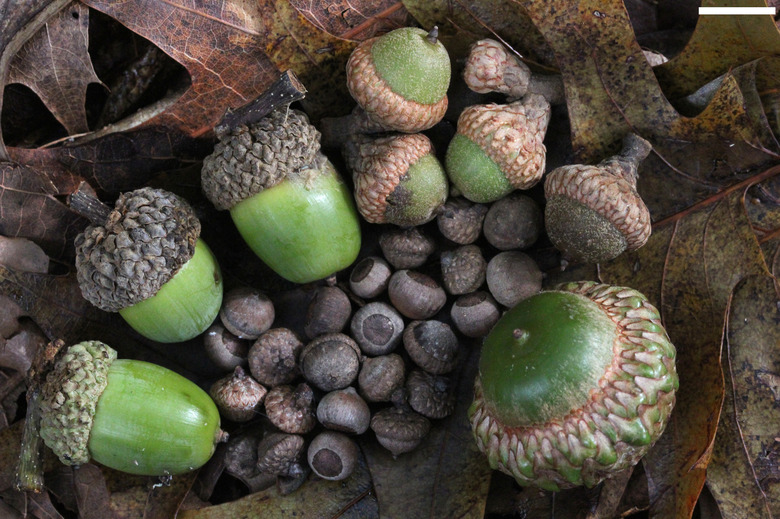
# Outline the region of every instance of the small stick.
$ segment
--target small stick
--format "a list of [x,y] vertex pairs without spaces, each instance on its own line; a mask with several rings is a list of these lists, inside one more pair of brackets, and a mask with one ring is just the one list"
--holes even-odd
[[247,125],[258,121],[278,107],[288,105],[304,98],[306,93],[305,87],[291,70],[287,70],[265,91],[253,101],[235,110],[228,109],[220,122],[215,128],[216,136],[220,138],[233,129],[241,125]]
[[112,209],[98,199],[94,190],[85,182],[81,182],[75,192],[68,196],[68,204],[71,210],[86,218],[96,225],[104,225],[107,221]]

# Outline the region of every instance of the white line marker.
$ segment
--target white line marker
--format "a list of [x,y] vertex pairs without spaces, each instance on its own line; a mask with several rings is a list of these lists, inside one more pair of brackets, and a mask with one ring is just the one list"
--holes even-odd
[[768,15],[775,16],[776,12],[776,7],[699,7],[698,11],[699,15]]

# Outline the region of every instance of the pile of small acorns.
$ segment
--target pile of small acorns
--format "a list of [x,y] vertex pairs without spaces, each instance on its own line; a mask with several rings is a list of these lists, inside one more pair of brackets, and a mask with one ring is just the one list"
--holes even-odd
[[[359,452],[353,437],[371,430],[381,444],[395,456],[414,449],[428,432],[432,421],[449,416],[456,403],[450,374],[460,357],[466,338],[484,337],[505,308],[540,290],[543,276],[533,259],[518,249],[532,245],[541,231],[541,211],[531,198],[517,193],[491,205],[476,204],[460,198],[450,199],[437,218],[439,233],[454,246],[436,256],[440,244],[424,227],[386,228],[378,238],[382,254],[368,256],[355,263],[344,283],[323,284],[309,290],[302,333],[274,325],[276,318],[273,301],[261,291],[243,286],[226,292],[217,322],[204,335],[206,350],[216,366],[232,373],[214,383],[210,391],[224,418],[237,423],[266,417],[265,434],[259,424],[254,431],[229,440],[229,451],[241,449],[241,463],[227,463],[228,471],[250,484],[263,474],[279,477],[286,489],[308,473],[306,463],[318,476],[339,481],[353,471]],[[483,236],[499,251],[488,262],[476,242]],[[245,449],[252,440],[256,446],[257,465],[247,467]],[[502,223],[518,217],[529,224],[507,228]]]

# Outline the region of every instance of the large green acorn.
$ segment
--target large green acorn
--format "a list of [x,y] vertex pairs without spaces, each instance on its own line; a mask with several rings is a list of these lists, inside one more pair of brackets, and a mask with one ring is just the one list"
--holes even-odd
[[638,462],[663,432],[673,408],[678,381],[675,365],[675,351],[661,323],[658,311],[636,290],[591,282],[576,282],[560,286],[557,290],[538,293],[518,303],[499,320],[484,341],[475,388],[475,398],[468,412],[478,446],[487,456],[491,467],[511,475],[522,485],[532,485],[551,490],[581,485],[592,487],[607,477]]
[[350,191],[328,159],[320,151],[320,134],[309,122],[306,114],[292,109],[277,110],[250,126],[241,125],[222,137],[211,154],[204,161],[202,172],[202,187],[205,194],[218,210],[229,210],[234,223],[246,242],[265,263],[281,276],[293,282],[304,283],[324,278],[350,265],[357,257],[361,241],[359,220]]
[[225,440],[226,434],[221,430],[218,410],[211,398],[193,382],[168,369],[143,361],[116,359],[116,351],[100,341],[86,341],[69,347],[46,378],[40,393],[40,435],[62,462],[68,465],[80,465],[92,460],[114,469],[134,474],[159,476],[178,474],[196,469],[210,459],[218,442]]
[[117,312],[139,333],[153,340],[166,343],[186,341],[206,331],[218,314],[222,300],[223,288],[219,265],[206,243],[199,238],[201,226],[193,210],[186,201],[172,193],[147,187],[120,195],[104,222],[88,226],[75,240],[77,277],[82,294],[91,303],[104,311]]
[[542,95],[530,94],[523,99],[506,105],[498,104],[473,105],[464,109],[458,119],[457,132],[448,146],[445,161],[447,174],[455,187],[466,198],[474,202],[485,203],[497,200],[517,189],[529,189],[541,179],[544,172],[546,160],[546,149],[543,143],[550,116],[550,105]]
[[352,96],[371,119],[380,125],[383,129],[414,133],[430,128],[443,118],[448,105],[447,92],[451,76],[451,66],[448,53],[437,37],[438,31],[435,27],[430,33],[415,27],[404,27],[364,41],[351,54],[347,64],[347,85]]

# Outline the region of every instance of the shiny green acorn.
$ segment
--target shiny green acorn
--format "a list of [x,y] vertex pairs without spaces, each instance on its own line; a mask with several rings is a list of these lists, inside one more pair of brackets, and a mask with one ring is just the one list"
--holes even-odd
[[658,311],[636,290],[591,282],[563,284],[556,290],[539,293],[520,302],[499,320],[484,341],[475,386],[475,398],[468,412],[478,447],[487,455],[491,467],[513,476],[519,484],[554,490],[581,485],[592,487],[610,475],[636,464],[663,432],[673,408],[678,381],[675,365],[675,351],[661,323]]
[[226,434],[221,430],[218,409],[208,394],[191,381],[166,368],[146,362],[116,358],[116,351],[99,341],[86,341],[69,347],[48,375],[40,393],[40,437],[66,465],[81,465],[91,460],[120,471],[140,475],[158,476],[179,474],[199,468],[210,459],[218,442],[226,440]]

